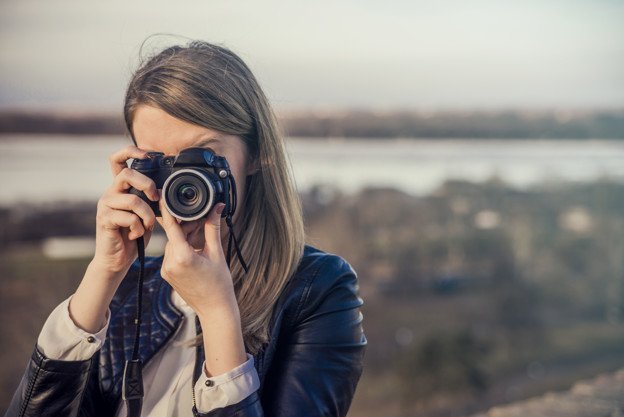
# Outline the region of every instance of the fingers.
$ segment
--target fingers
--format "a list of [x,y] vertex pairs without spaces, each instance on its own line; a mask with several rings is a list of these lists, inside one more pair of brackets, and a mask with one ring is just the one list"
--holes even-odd
[[154,181],[145,175],[131,168],[125,167],[119,171],[114,180],[112,188],[118,192],[123,193],[131,187],[144,192],[151,201],[156,201],[160,198]]
[[173,217],[164,204],[163,199],[159,203],[160,207],[160,211],[163,219],[162,224],[164,230],[167,236],[168,240],[175,244],[181,244],[185,243],[188,244],[186,240],[186,236],[180,225],[177,221],[177,219]]
[[130,145],[114,153],[109,156],[109,161],[113,175],[113,176],[117,176],[123,169],[127,167],[126,161],[131,158],[142,159],[147,157],[147,152],[142,150],[135,146]]
[[210,212],[204,223],[204,233],[205,241],[204,252],[208,253],[210,251],[218,251],[218,253],[222,253],[221,240],[221,214],[225,207],[225,203],[218,203]]
[[113,210],[120,210],[132,212],[139,216],[145,229],[151,229],[154,227],[156,220],[155,214],[148,204],[139,197],[133,194],[125,194],[116,193],[105,195],[101,200],[101,204]]
[[139,217],[135,214],[130,212],[119,210],[109,210],[109,211],[101,215],[101,223],[103,227],[115,230],[121,228],[128,228],[129,230],[128,238],[132,240],[137,238],[145,233],[145,229]]

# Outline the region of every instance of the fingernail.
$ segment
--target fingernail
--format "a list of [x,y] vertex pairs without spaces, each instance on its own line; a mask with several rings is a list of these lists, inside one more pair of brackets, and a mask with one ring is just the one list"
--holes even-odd
[[216,208],[216,213],[220,215],[223,211],[225,207],[225,204],[221,203],[219,203],[219,204]]

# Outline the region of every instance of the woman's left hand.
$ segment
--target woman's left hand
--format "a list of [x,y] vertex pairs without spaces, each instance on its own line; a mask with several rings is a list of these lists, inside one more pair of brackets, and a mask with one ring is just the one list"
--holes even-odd
[[226,204],[219,203],[212,208],[207,218],[203,221],[204,235],[204,248],[195,249],[189,240],[195,228],[189,232],[171,215],[161,199],[160,204],[160,209],[162,216],[162,225],[168,238],[161,269],[161,275],[189,305],[198,315],[209,314],[209,310],[221,307],[233,308],[236,303],[231,275],[223,251],[221,240],[221,214]]
[[199,318],[202,329],[205,355],[205,371],[208,376],[220,375],[247,361],[241,327],[240,314],[234,291],[231,274],[224,255],[220,236],[221,214],[225,206],[222,202],[215,206],[204,221],[204,247],[195,249],[189,241],[196,228],[192,227],[184,228],[167,210],[161,197],[160,202],[160,210],[162,214],[162,224],[168,237],[161,269],[161,274],[196,313]]

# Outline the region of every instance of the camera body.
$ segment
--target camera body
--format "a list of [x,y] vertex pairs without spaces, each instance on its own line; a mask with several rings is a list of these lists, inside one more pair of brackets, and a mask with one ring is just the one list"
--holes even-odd
[[[152,179],[156,183],[156,188],[162,190],[161,198],[169,212],[175,217],[184,221],[192,221],[206,216],[214,205],[221,202],[226,205],[220,217],[233,216],[236,206],[236,187],[227,162],[225,158],[203,148],[189,148],[183,150],[176,156],[168,156],[160,152],[149,152],[147,158],[134,160],[129,168],[134,169]],[[161,214],[158,201],[151,201],[142,191],[131,187],[129,193],[136,195],[148,203],[158,218]]]

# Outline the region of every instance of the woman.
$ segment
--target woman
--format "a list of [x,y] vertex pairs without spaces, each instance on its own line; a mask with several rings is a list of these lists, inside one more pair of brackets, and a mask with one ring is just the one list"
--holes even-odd
[[[131,357],[134,338],[134,314],[137,307],[136,285],[139,273],[136,239],[143,236],[147,244],[156,221],[164,228],[168,240],[163,257],[146,259],[139,355],[143,363],[142,416],[345,416],[361,372],[365,345],[355,273],[345,261],[305,244],[300,203],[289,171],[281,137],[268,102],[252,73],[239,57],[227,49],[203,42],[192,42],[187,45],[167,48],[143,64],[130,81],[124,104],[125,123],[135,145],[116,152],[110,159],[115,181],[98,202],[95,253],[76,292],[53,311],[42,330],[28,367],[8,410],[8,416],[124,416],[137,413],[130,400],[128,410],[121,399],[124,362]],[[152,179],[126,166],[126,159],[146,157],[149,150],[174,155],[189,147],[203,147],[227,159],[237,186],[238,207],[232,220],[241,256],[232,256],[228,265],[224,251],[229,235],[220,217],[224,204],[216,204],[205,219],[180,223],[169,213]],[[149,200],[158,202],[162,216],[157,218],[147,202],[128,192],[131,187],[143,191]],[[249,266],[246,273],[240,259]]]

